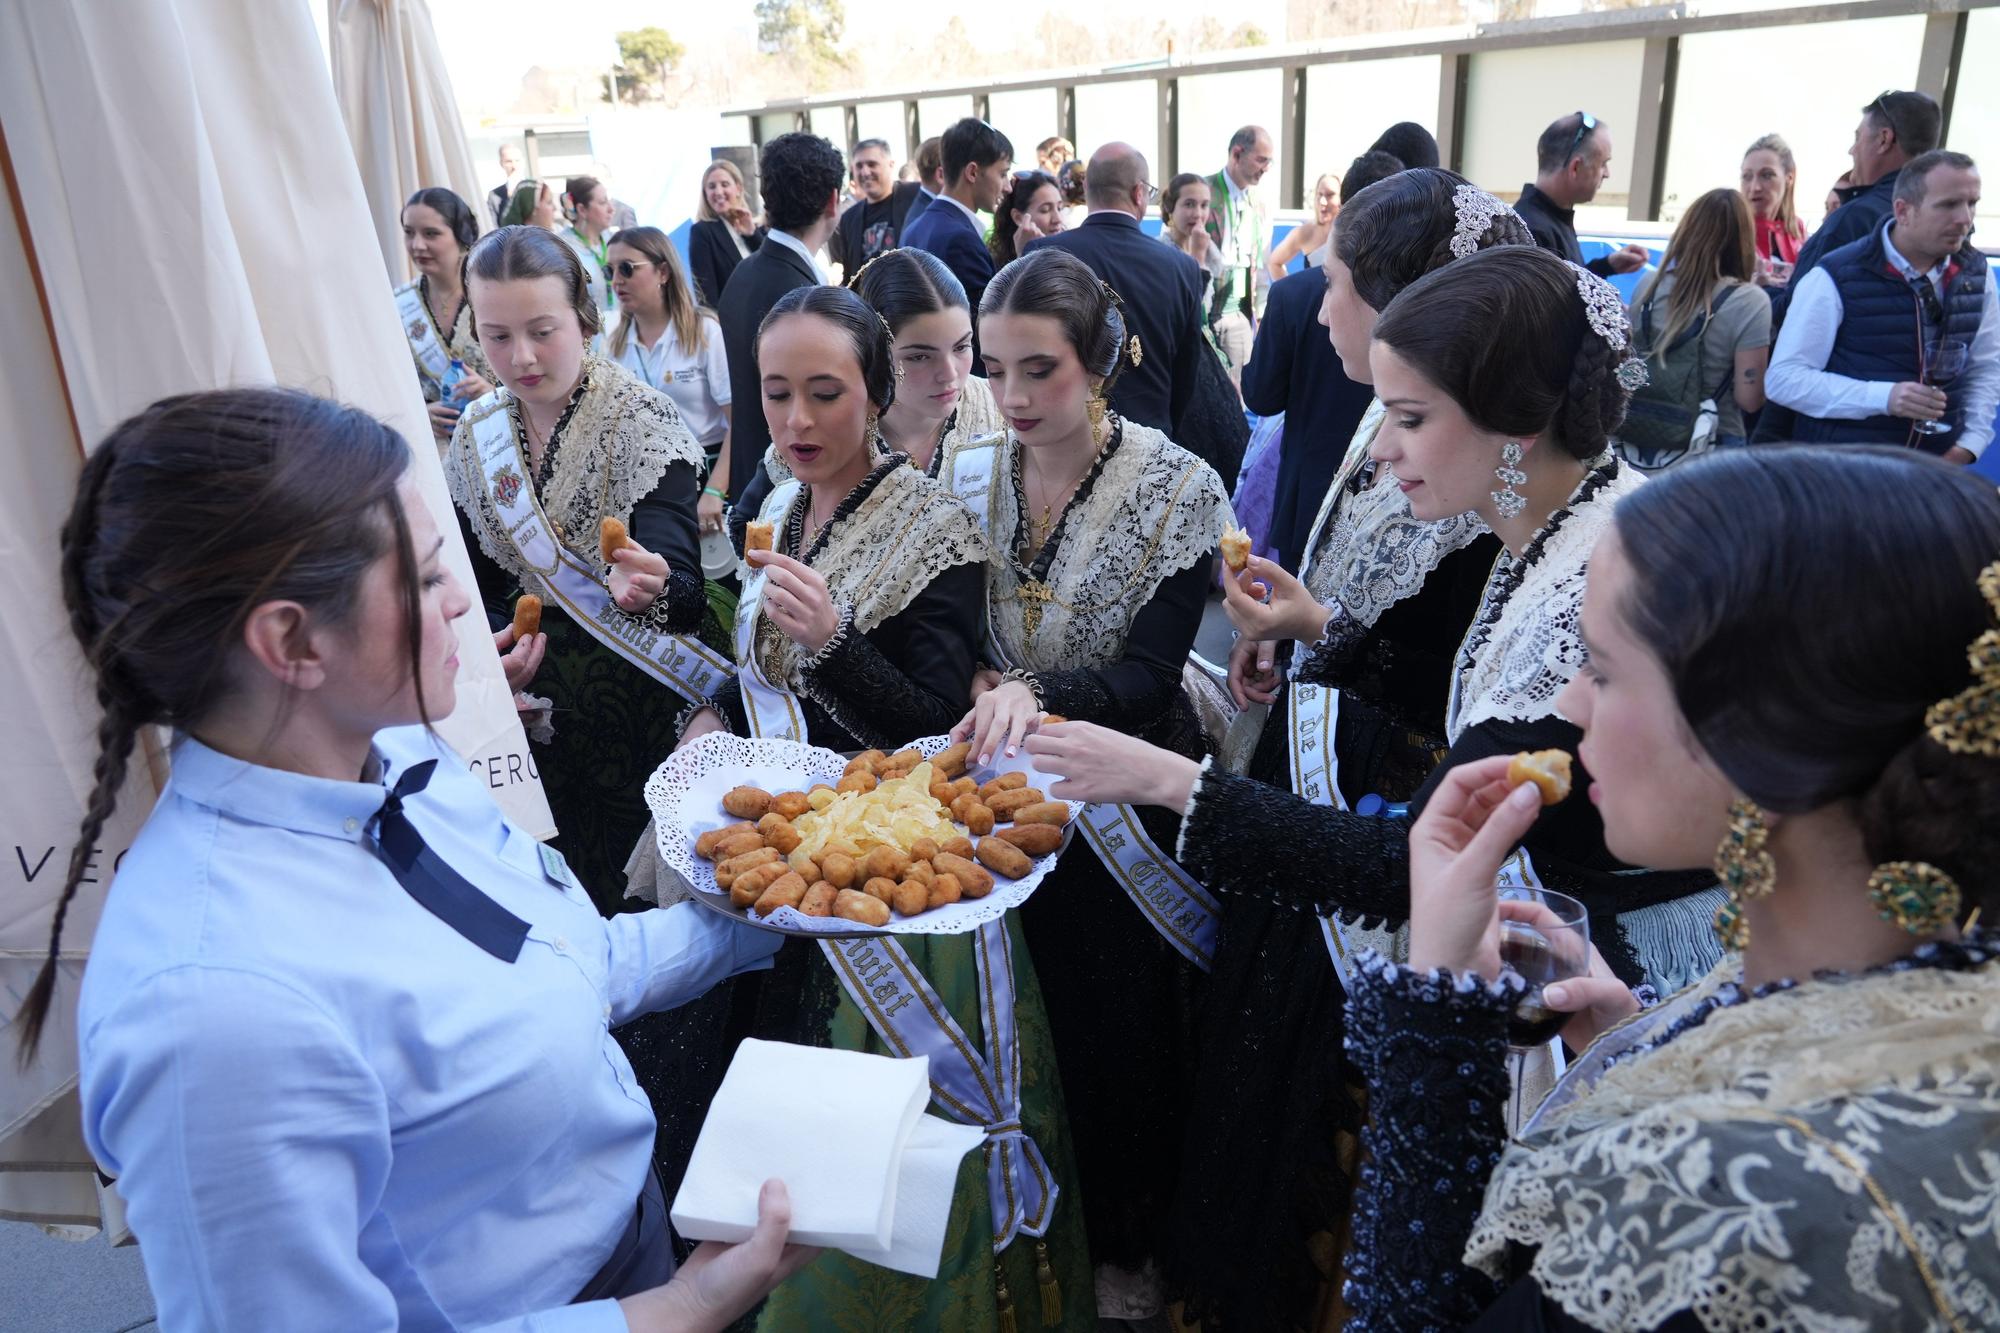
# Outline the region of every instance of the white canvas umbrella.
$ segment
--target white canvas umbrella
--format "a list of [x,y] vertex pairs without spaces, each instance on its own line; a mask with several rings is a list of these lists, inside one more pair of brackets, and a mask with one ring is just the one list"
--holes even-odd
[[402,203],[417,189],[442,186],[463,197],[485,230],[484,198],[425,0],[327,0],[329,45],[335,91],[359,169],[385,263],[398,283],[410,277],[400,229],[399,214]]
[[[0,411],[10,426],[0,445],[0,548],[10,557],[7,613],[0,622],[0,706],[7,708],[9,762],[0,769],[9,858],[0,865],[0,1217],[71,1223],[96,1219],[99,1201],[74,1106],[76,983],[111,872],[163,776],[164,764],[142,765],[92,861],[92,872],[65,924],[65,972],[41,1060],[23,1075],[13,1069],[13,1017],[45,953],[54,902],[91,783],[96,716],[57,596],[57,534],[84,453],[118,421],[160,396],[202,388],[277,383],[328,395],[369,410],[403,433],[459,580],[473,585],[376,240],[376,220],[355,167],[313,22],[303,3],[260,0],[67,0],[0,0],[0,155],[13,207],[0,222]],[[496,798],[521,825],[543,836],[553,830],[490,638],[477,614],[461,620],[459,706],[439,730],[459,752],[494,776]]]

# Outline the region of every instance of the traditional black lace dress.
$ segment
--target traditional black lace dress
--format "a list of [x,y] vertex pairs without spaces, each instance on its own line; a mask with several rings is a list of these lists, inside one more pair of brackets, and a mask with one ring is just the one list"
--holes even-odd
[[[1285,897],[1233,879],[1222,886],[1222,929],[1202,1008],[1179,1191],[1173,1206],[1166,1272],[1169,1290],[1209,1330],[1273,1330],[1325,1326],[1349,1209],[1363,1105],[1339,1056],[1345,999],[1319,917]],[[1488,532],[1445,554],[1412,593],[1387,607],[1370,626],[1300,651],[1295,681],[1340,689],[1335,733],[1340,788],[1350,808],[1370,793],[1395,804],[1412,800],[1447,749],[1443,714],[1453,655],[1476,611],[1500,543]],[[1280,794],[1294,791],[1287,680],[1259,737],[1248,777]],[[1327,817],[1375,828],[1385,820],[1328,811]]]
[[[1338,1311],[1314,1307],[1317,1284],[1337,1273],[1362,1103],[1345,1090],[1339,1060],[1311,1046],[1340,1031],[1338,988],[1317,916],[1401,925],[1408,912],[1408,822],[1307,803],[1290,791],[1284,720],[1274,711],[1255,763],[1278,784],[1206,769],[1190,804],[1180,843],[1181,864],[1224,897],[1227,959],[1218,957],[1217,999],[1206,1011],[1198,1109],[1187,1141],[1188,1187],[1175,1211],[1172,1281],[1203,1319],[1231,1329],[1305,1327],[1338,1322]],[[1384,611],[1373,635],[1338,635],[1350,644],[1337,732],[1346,795],[1407,796],[1415,813],[1449,767],[1489,756],[1550,747],[1574,751],[1581,734],[1552,711],[1561,682],[1546,658],[1509,652],[1516,644],[1542,641],[1533,626],[1573,625],[1589,546],[1609,518],[1615,465],[1591,475],[1520,560],[1501,555],[1468,614],[1466,584],[1494,546],[1475,543],[1444,557],[1416,596]],[[1708,876],[1636,873],[1608,853],[1584,777],[1570,800],[1546,812],[1523,844],[1543,885],[1581,897],[1593,911],[1593,938],[1619,973],[1636,985],[1647,972],[1625,937],[1619,915],[1705,889]],[[1451,741],[1441,764],[1423,725],[1421,698],[1403,691],[1424,678],[1423,659],[1452,639],[1448,614],[1462,634],[1447,681],[1431,674],[1436,724]],[[1230,1104],[1247,1089],[1274,1095],[1278,1114],[1247,1128]],[[1279,1181],[1269,1213],[1259,1217],[1256,1191]],[[1299,681],[1322,668],[1309,658]]]
[[[1127,732],[1194,758],[1205,752],[1206,741],[1182,685],[1182,668],[1200,625],[1213,549],[1229,513],[1223,488],[1212,470],[1157,431],[1113,418],[1111,436],[1063,512],[1044,530],[1025,511],[1020,443],[1005,437],[970,446],[994,451],[983,502],[995,555],[987,590],[988,646],[998,665],[1023,673],[1046,712]],[[1136,1272],[1161,1254],[1167,1208],[1173,1196],[1186,1097],[1193,1068],[1191,1037],[1201,971],[1152,926],[1080,831],[1020,914],[1047,1004],[1075,1140],[1093,1261]],[[1179,821],[1171,811],[1139,810],[1138,820],[1157,849],[1170,856]]]

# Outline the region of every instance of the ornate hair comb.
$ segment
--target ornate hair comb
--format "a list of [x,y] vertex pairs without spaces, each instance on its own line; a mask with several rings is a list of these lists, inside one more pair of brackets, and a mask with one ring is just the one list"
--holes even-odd
[[1460,184],[1454,191],[1452,200],[1454,211],[1454,230],[1449,242],[1449,250],[1456,259],[1468,257],[1479,249],[1481,240],[1496,218],[1514,213],[1510,207],[1495,196],[1469,184]]
[[1615,287],[1602,277],[1571,261],[1566,261],[1576,275],[1576,289],[1583,303],[1590,328],[1608,344],[1614,352],[1625,352],[1625,356],[1614,372],[1615,378],[1629,393],[1650,382],[1644,361],[1633,355],[1629,325],[1622,300]]
[[[2000,628],[1990,627],[1973,640],[1967,651],[1974,682],[1964,690],[1929,707],[1925,719],[1928,735],[1953,754],[2000,757]],[[1995,617],[2000,617],[2000,561],[1983,568],[1977,584]]]

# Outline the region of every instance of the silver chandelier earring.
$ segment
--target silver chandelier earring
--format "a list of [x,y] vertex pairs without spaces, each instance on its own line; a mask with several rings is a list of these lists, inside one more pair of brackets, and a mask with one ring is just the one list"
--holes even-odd
[[1495,470],[1495,476],[1502,484],[1502,489],[1489,493],[1500,518],[1511,519],[1519,515],[1527,502],[1514,488],[1527,482],[1529,478],[1519,467],[1525,452],[1521,441],[1509,440],[1504,443],[1501,453],[1501,466]]

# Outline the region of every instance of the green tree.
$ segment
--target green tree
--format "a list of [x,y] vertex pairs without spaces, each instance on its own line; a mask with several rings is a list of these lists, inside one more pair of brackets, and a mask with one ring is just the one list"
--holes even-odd
[[1260,47],[1268,44],[1268,38],[1264,31],[1253,23],[1245,23],[1240,25],[1230,34],[1229,45],[1236,48]]
[[647,97],[662,98],[665,94],[667,77],[685,55],[685,49],[665,30],[655,25],[639,29],[619,32],[615,36],[625,77],[621,84],[629,100],[640,101]]
[[837,63],[841,58],[839,48],[844,29],[844,11],[842,0],[755,0],[760,45],[767,51]]

